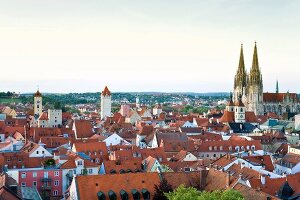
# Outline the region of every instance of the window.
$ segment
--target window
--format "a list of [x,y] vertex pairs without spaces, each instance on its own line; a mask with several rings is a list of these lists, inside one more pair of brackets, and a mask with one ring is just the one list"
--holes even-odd
[[90,174],[94,173],[93,172],[93,169],[89,169],[88,172]]
[[214,146],[214,150],[217,150],[217,146]]
[[36,151],[36,154],[39,154],[39,151]]
[[59,180],[55,180],[54,182],[54,186],[58,186],[59,184]]
[[59,171],[56,171],[54,172],[55,176],[59,176]]
[[21,177],[22,178],[26,178],[26,172],[22,172]]
[[58,196],[58,190],[54,190],[53,192],[53,196]]
[[33,172],[32,175],[33,178],[36,178],[37,176],[37,172]]
[[43,154],[46,152],[42,151],[42,155]]
[[18,162],[22,162],[22,159],[20,158],[18,158]]
[[100,163],[100,161],[97,157],[95,161],[96,163]]
[[33,185],[32,183],[33,187],[37,187],[37,181],[33,181]]
[[211,145],[210,147],[209,145],[209,151],[213,150],[212,149]]
[[220,148],[221,152],[223,149],[223,147],[221,145]]
[[26,183],[24,182],[22,182],[21,185],[21,187],[26,187]]
[[82,160],[80,160],[76,163],[79,165],[83,165],[83,164]]
[[48,178],[48,172],[44,172],[44,178]]
[[253,144],[251,147],[252,150],[255,150],[255,146]]
[[7,162],[10,162],[10,158],[7,158]]

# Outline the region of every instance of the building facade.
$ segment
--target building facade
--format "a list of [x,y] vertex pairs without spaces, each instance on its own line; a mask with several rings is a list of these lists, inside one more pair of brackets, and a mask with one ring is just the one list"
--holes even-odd
[[257,115],[263,115],[264,113],[271,112],[281,115],[284,113],[300,113],[300,106],[298,97],[296,93],[280,93],[279,91],[278,80],[276,83],[276,89],[275,93],[263,93],[263,80],[258,60],[257,46],[255,42],[252,66],[249,73],[247,73],[244,62],[243,47],[241,45],[239,64],[234,80],[233,101],[237,102],[241,96],[242,101],[246,108],[246,111],[253,111]]

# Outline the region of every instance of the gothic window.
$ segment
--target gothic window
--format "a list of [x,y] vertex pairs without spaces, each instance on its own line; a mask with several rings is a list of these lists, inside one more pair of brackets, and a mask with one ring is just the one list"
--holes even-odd
[[240,108],[240,112],[243,112],[243,108]]

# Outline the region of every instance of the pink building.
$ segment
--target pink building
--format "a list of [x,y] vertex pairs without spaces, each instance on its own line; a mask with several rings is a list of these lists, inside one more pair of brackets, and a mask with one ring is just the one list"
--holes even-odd
[[19,171],[19,185],[25,187],[36,187],[40,194],[43,199],[59,199],[63,196],[62,191],[62,170],[60,169],[23,169]]

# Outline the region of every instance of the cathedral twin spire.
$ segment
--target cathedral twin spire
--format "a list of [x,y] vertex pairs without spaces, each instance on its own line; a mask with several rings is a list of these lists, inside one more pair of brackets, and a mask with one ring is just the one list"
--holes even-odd
[[243,50],[243,45],[241,45],[241,49],[240,54],[239,64],[237,72],[235,76],[234,87],[235,88],[239,87],[240,89],[247,88],[247,86],[254,85],[258,85],[256,86],[262,87],[263,83],[262,82],[262,77],[259,66],[258,59],[257,49],[256,42],[255,43],[254,52],[253,56],[252,67],[251,67],[249,75],[248,76],[245,68]]

